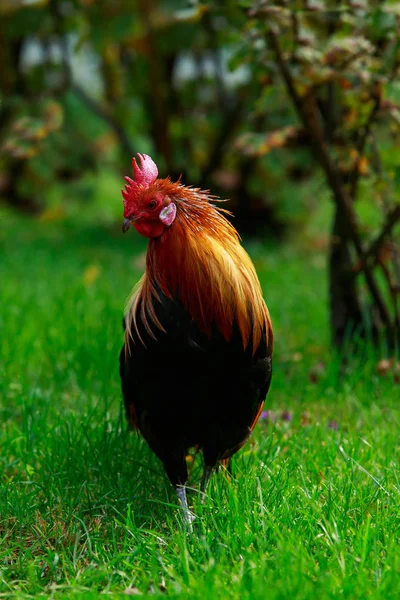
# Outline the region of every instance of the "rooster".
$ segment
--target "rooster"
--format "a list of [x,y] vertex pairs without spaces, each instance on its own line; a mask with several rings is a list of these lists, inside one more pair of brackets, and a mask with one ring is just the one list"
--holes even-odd
[[220,463],[226,461],[241,448],[249,437],[260,415],[271,381],[273,336],[270,318],[253,264],[240,243],[239,235],[225,215],[230,213],[212,204],[218,200],[207,192],[165,179],[159,179],[157,166],[149,156],[139,153],[132,161],[134,179],[126,177],[126,186],[122,191],[124,207],[123,233],[133,225],[138,232],[149,239],[145,273],[134,289],[125,314],[125,342],[120,355],[120,373],[127,418],[131,426],[139,430],[151,448],[162,462],[168,478],[175,488],[186,522],[191,523],[192,516],[188,508],[185,486],[188,478],[186,459],[188,449],[194,447],[202,450],[204,462],[201,490],[203,499],[210,476]]

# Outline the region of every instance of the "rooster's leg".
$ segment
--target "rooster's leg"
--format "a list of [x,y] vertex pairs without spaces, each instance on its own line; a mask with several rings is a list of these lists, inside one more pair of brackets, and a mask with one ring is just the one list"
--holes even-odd
[[189,509],[187,501],[186,490],[186,485],[188,478],[186,459],[186,449],[181,447],[169,449],[169,453],[165,452],[163,461],[165,470],[171,482],[174,487],[180,504],[183,520],[186,527],[191,531],[192,529],[192,522],[194,521],[195,517]]
[[175,488],[177,496],[180,502],[181,506],[182,514],[184,522],[190,531],[192,531],[192,524],[195,518],[193,514],[189,509],[187,501],[186,491],[186,487],[183,485],[177,485]]
[[200,487],[201,499],[201,503],[204,504],[206,495],[206,491],[209,483],[209,481],[214,469],[214,467],[205,464],[201,480]]

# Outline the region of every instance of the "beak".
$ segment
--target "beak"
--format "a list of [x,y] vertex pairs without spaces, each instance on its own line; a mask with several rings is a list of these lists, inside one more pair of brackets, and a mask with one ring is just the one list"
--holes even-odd
[[125,218],[122,224],[122,229],[123,233],[127,233],[126,232],[130,227],[131,225],[134,221],[134,219],[126,218]]

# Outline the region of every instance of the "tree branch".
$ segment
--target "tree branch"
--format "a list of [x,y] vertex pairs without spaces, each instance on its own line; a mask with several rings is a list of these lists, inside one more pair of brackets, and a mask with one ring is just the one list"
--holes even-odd
[[350,184],[350,195],[354,202],[357,194],[357,188],[360,175],[360,164],[362,156],[371,131],[371,128],[381,108],[381,96],[378,90],[374,95],[374,100],[372,108],[360,135],[356,148],[357,152],[357,156],[353,171],[351,175]]
[[353,273],[355,275],[357,275],[364,270],[366,264],[372,257],[376,258],[380,248],[385,239],[390,236],[395,225],[400,219],[400,204],[397,204],[387,215],[382,229],[375,239],[363,253],[358,262]]
[[390,271],[387,265],[382,261],[380,261],[380,266],[383,273],[387,282],[388,287],[390,295],[392,299],[394,310],[394,322],[397,340],[398,343],[400,340],[400,316],[398,302],[398,295],[399,291],[395,283],[393,283]]

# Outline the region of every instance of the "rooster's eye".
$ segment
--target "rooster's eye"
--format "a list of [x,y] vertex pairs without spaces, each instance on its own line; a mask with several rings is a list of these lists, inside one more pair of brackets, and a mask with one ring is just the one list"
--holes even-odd
[[156,208],[157,204],[158,203],[154,200],[153,200],[149,202],[148,207],[151,210]]

